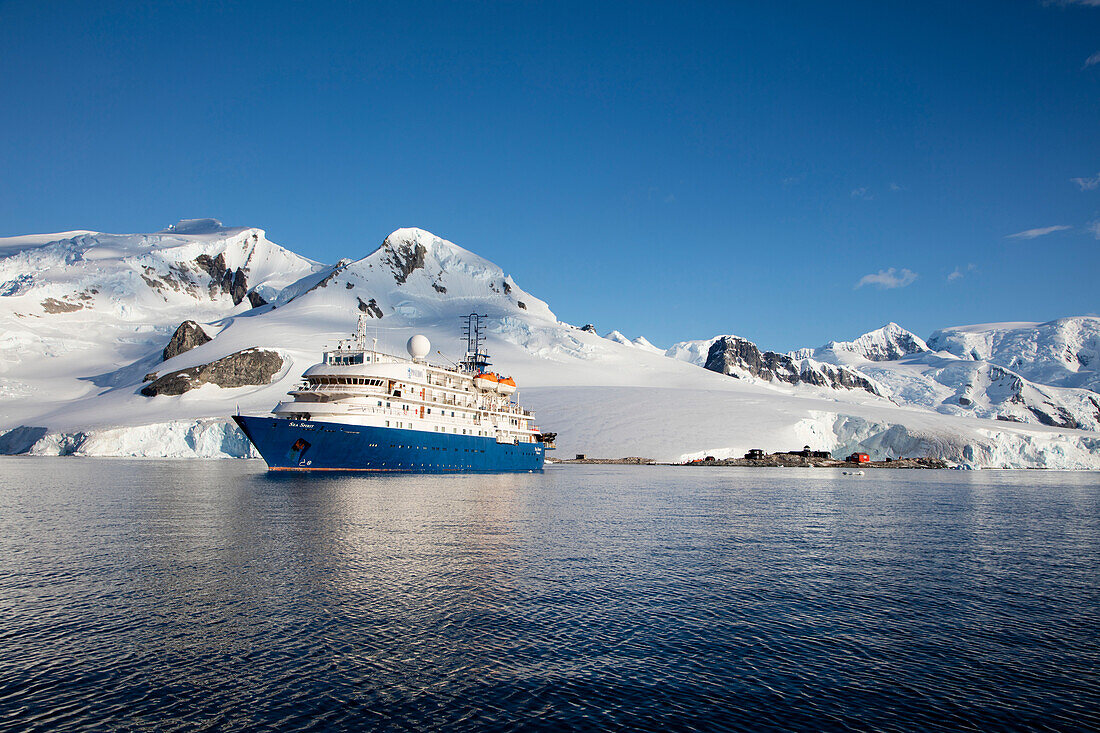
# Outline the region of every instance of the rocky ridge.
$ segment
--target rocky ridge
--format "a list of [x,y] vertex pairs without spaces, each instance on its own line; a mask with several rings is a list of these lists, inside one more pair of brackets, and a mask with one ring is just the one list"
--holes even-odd
[[163,395],[177,396],[207,384],[225,388],[268,385],[284,366],[284,358],[275,351],[250,347],[208,363],[174,371],[159,377],[141,388],[140,393],[148,398]]
[[882,396],[880,389],[873,381],[844,366],[824,364],[808,358],[796,359],[789,355],[768,351],[761,352],[757,346],[749,340],[734,336],[723,336],[716,339],[709,348],[704,365],[706,369],[737,378],[751,376],[770,382],[780,382],[792,385],[804,384],[835,389],[860,389],[877,396]]

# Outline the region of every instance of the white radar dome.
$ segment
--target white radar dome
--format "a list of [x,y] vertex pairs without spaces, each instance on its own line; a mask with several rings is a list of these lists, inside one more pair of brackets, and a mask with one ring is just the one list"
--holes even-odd
[[428,338],[420,334],[416,334],[409,339],[407,343],[407,350],[411,357],[415,359],[424,359],[430,352],[431,345]]

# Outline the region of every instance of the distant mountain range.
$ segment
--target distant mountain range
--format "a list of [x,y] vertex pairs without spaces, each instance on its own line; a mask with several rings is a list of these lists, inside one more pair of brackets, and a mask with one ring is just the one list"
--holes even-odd
[[675,344],[667,354],[731,376],[794,384],[811,384],[839,389],[861,389],[896,402],[947,414],[1100,431],[1100,374],[1092,368],[1100,364],[1096,357],[1100,336],[1100,318],[1076,317],[1045,323],[988,324],[939,330],[926,342],[893,322],[848,342],[832,342],[815,349],[802,349],[786,354],[758,351],[752,343],[734,336]]
[[882,456],[927,455],[972,465],[1100,468],[1100,318],[1076,317],[1045,323],[992,324],[942,329],[925,340],[892,323],[856,339],[783,354],[766,351],[735,335],[679,343],[664,352],[643,338],[568,325],[493,263],[421,229],[398,229],[376,247],[347,241],[368,256],[327,265],[309,260],[267,240],[263,229],[228,227],[208,219],[185,221],[156,233],[119,235],[81,231],[0,239],[0,453],[218,457],[249,455],[248,443],[224,417],[234,410],[265,413],[291,388],[324,347],[348,336],[360,314],[368,316],[380,345],[398,353],[414,331],[429,336],[439,361],[461,357],[459,316],[473,312],[489,315],[489,347],[498,369],[514,375],[522,402],[536,409],[544,428],[558,432],[562,451],[612,456],[641,455],[664,460],[810,446],[843,454],[859,448]]

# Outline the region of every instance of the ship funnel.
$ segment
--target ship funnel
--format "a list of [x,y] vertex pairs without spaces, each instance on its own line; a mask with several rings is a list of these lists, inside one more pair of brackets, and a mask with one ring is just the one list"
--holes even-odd
[[420,334],[416,334],[409,339],[407,343],[407,350],[411,357],[416,360],[423,360],[430,352],[431,346],[428,338]]

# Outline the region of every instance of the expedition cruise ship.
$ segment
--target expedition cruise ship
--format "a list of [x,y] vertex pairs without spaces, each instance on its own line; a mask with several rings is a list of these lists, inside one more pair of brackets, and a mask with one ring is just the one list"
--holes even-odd
[[492,472],[542,470],[545,450],[552,448],[553,433],[542,433],[533,423],[532,413],[509,400],[517,388],[514,379],[488,372],[489,358],[482,348],[479,315],[465,317],[466,357],[452,367],[435,366],[426,360],[431,348],[427,338],[416,334],[407,341],[409,358],[379,352],[376,338],[370,348],[366,342],[366,316],[360,316],[355,336],[323,354],[323,361],[306,369],[298,386],[288,394],[294,399],[278,403],[271,416],[233,416],[236,422],[272,470],[319,471]]

